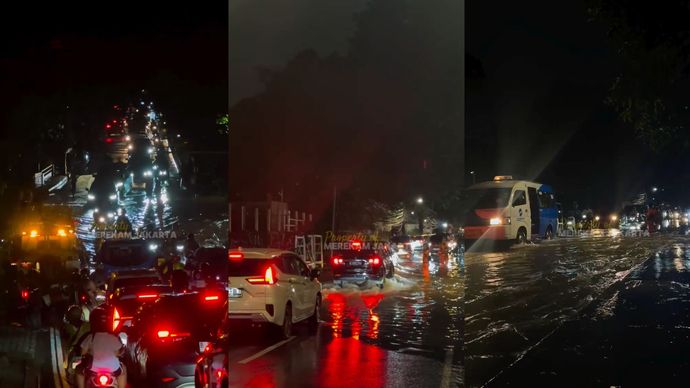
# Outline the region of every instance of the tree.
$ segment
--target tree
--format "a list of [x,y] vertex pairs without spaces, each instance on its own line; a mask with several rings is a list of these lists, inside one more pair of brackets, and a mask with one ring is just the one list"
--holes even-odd
[[688,123],[690,119],[689,102],[686,91],[690,84],[688,76],[690,69],[690,26],[687,22],[690,18],[690,0],[673,0],[651,5],[647,3],[628,0],[590,0],[588,11],[592,19],[603,23],[607,26],[610,39],[622,61],[622,70],[612,83],[606,102],[614,108],[623,122],[629,125],[656,150],[687,148],[690,144],[688,133]]

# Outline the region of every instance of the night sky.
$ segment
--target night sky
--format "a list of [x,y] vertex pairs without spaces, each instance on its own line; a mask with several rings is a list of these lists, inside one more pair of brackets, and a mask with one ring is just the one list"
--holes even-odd
[[584,1],[563,1],[505,2],[497,9],[495,2],[467,2],[467,47],[470,54],[481,62],[485,77],[472,81],[467,93],[468,152],[467,167],[477,171],[478,178],[489,179],[494,175],[509,174],[552,184],[559,193],[564,206],[570,207],[575,200],[582,207],[591,207],[605,211],[612,210],[631,195],[653,184],[666,185],[682,199],[685,188],[670,186],[679,182],[678,175],[684,170],[676,160],[676,155],[652,154],[629,128],[624,127],[604,101],[608,90],[621,65],[607,39],[605,26],[588,21]]
[[347,47],[348,39],[353,32],[354,26],[353,15],[364,8],[368,0],[329,1],[317,0],[232,0],[230,6],[230,51],[229,58],[230,74],[230,104],[234,104],[240,99],[258,94],[264,89],[255,69],[262,67],[280,69],[299,52],[305,49],[313,49],[321,55],[328,55],[334,52],[343,53]]
[[77,114],[91,125],[102,117],[114,103],[124,103],[142,88],[147,89],[158,104],[161,111],[168,115],[171,129],[187,133],[207,125],[212,129],[216,114],[225,112],[227,105],[227,3],[219,2],[188,5],[165,2],[110,2],[106,8],[92,4],[54,3],[3,12],[1,25],[3,38],[0,54],[0,101],[3,107],[0,124],[4,133],[13,131],[9,123],[13,110],[28,96],[56,96],[65,100],[86,100]]

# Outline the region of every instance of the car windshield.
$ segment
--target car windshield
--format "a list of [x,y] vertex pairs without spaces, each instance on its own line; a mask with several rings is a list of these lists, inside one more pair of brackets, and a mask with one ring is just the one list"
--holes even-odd
[[113,286],[115,288],[125,287],[140,286],[144,286],[160,282],[160,279],[156,276],[149,276],[145,277],[141,277],[123,278],[116,279]]
[[468,190],[463,193],[462,202],[463,206],[467,209],[489,209],[504,208],[508,206],[508,203],[512,189],[510,188],[490,188],[488,189],[472,189]]
[[120,266],[124,267],[134,265],[140,265],[146,262],[150,257],[150,252],[144,244],[126,244],[118,245],[112,244],[103,247],[103,252],[101,260],[104,264],[115,266]]

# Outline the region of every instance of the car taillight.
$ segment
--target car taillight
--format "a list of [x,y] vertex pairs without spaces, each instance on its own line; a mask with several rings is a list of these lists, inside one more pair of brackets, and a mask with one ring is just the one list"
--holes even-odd
[[106,138],[106,142],[108,143],[112,143],[113,141],[113,139],[111,138]]
[[157,294],[141,294],[136,296],[138,297],[136,298],[141,299],[153,299],[158,298],[159,295]]
[[278,280],[273,272],[272,267],[269,266],[265,271],[264,276],[262,277],[257,277],[249,278],[245,279],[251,284],[262,285],[270,285],[274,284]]
[[102,374],[97,377],[97,382],[102,386],[106,386],[113,382],[110,376],[103,374]]
[[161,378],[161,380],[163,383],[168,383],[173,381],[177,379],[173,377],[165,377]]
[[341,265],[344,263],[343,258],[340,256],[333,256],[332,259],[332,263],[334,266]]
[[368,260],[369,264],[374,265],[379,265],[381,264],[381,260],[379,256],[376,255],[371,257]]
[[229,252],[228,255],[229,260],[234,261],[242,260],[244,257],[243,253],[237,252]]
[[29,297],[29,290],[27,289],[25,289],[21,291],[21,298],[26,301],[28,301]]
[[183,339],[192,335],[188,332],[177,332],[166,329],[156,331],[156,335],[159,340],[164,341],[174,342],[174,341]]

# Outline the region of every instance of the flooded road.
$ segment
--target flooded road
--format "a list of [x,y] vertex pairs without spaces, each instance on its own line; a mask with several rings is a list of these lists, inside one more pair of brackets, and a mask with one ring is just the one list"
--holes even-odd
[[315,337],[301,333],[293,340],[251,362],[243,363],[244,359],[273,343],[266,340],[265,330],[249,336],[244,331],[229,356],[235,372],[230,385],[245,386],[268,386],[344,387],[361,386],[379,387],[396,386],[451,387],[462,385],[463,367],[462,339],[463,335],[463,262],[456,256],[426,259],[419,255],[408,259],[397,259],[395,277],[387,281],[382,291],[375,286],[362,288],[345,285],[341,288],[329,282],[323,282],[323,301],[321,315],[321,325]]
[[632,269],[652,256],[659,250],[672,244],[687,241],[687,237],[666,234],[649,237],[624,237],[620,235],[606,235],[581,238],[560,239],[535,245],[514,248],[504,252],[469,252],[465,254],[466,271],[465,330],[465,369],[467,386],[493,386],[494,380],[567,322],[578,318],[588,306],[599,300],[609,288],[629,275]]

